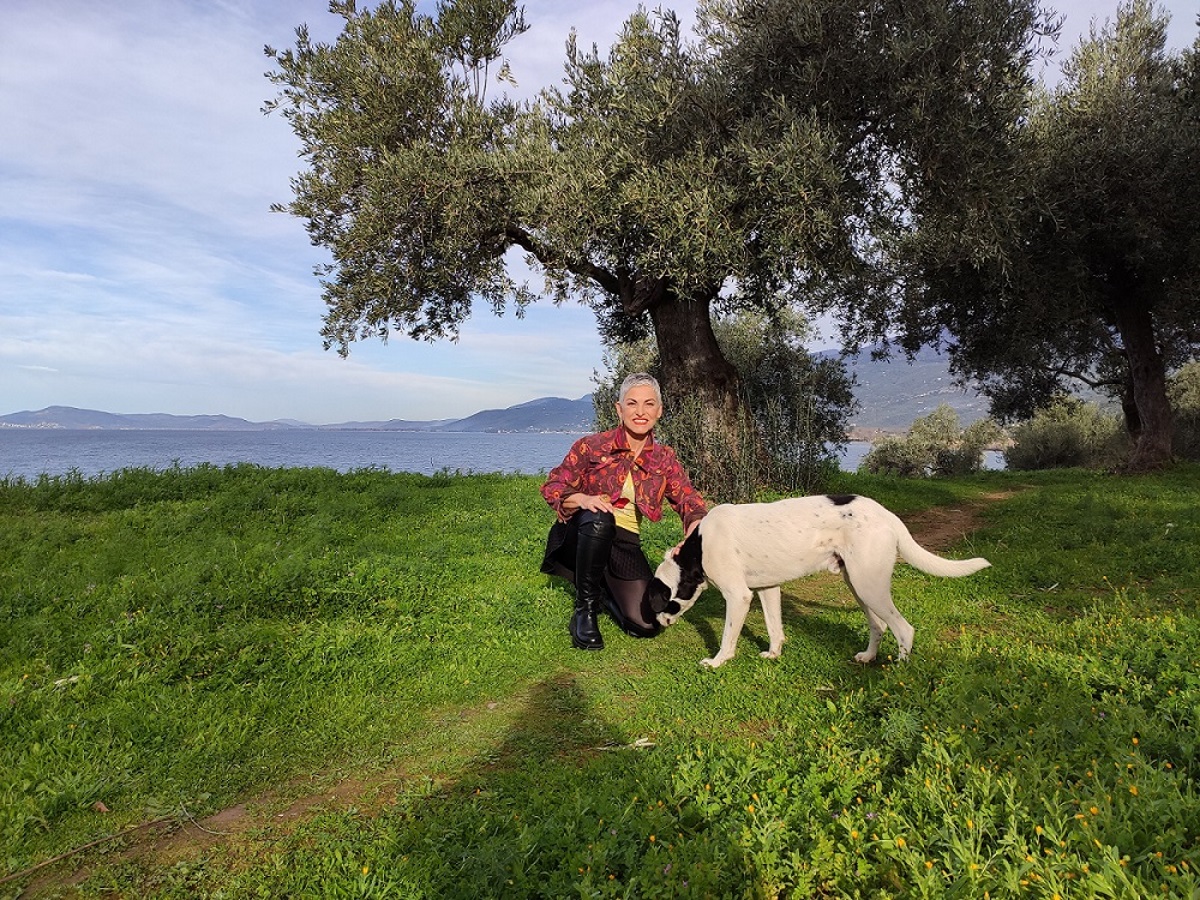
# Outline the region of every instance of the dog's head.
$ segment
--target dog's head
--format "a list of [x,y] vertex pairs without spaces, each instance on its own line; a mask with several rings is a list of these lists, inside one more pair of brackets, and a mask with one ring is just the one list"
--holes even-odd
[[706,586],[702,564],[702,546],[699,528],[686,539],[677,555],[668,549],[658,567],[648,589],[648,600],[651,610],[656,613],[658,622],[663,626],[673,625],[699,599]]

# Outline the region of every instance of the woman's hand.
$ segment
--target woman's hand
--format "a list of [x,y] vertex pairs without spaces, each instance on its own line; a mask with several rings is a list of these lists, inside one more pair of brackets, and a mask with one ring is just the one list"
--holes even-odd
[[582,509],[597,512],[606,512],[611,513],[615,511],[616,507],[608,497],[603,495],[589,495],[580,493],[568,496],[564,502],[564,507],[568,509]]

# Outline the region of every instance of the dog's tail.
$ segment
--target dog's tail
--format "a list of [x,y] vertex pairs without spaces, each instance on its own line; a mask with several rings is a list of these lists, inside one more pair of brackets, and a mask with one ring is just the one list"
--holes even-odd
[[903,521],[889,511],[885,510],[893,522],[893,529],[896,535],[898,551],[905,562],[928,574],[941,577],[964,577],[991,566],[990,562],[981,557],[962,560],[946,559],[924,548],[914,539]]

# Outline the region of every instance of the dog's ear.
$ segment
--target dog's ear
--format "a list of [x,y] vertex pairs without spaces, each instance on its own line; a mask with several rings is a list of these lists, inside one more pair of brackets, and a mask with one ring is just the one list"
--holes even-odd
[[[651,581],[647,589],[647,600],[651,610],[656,614],[664,612],[678,613],[679,605],[671,600],[671,589],[656,576]],[[675,607],[674,611],[670,610],[671,605]]]
[[701,529],[696,529],[685,541],[675,562],[679,570],[679,578],[675,590],[675,597],[687,600],[694,600],[704,585],[705,574],[702,563],[703,555]]

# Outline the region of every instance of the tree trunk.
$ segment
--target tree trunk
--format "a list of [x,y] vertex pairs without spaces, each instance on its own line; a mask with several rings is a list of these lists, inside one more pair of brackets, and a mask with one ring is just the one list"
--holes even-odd
[[1125,422],[1126,431],[1130,438],[1135,442],[1139,439],[1142,432],[1141,418],[1137,408],[1134,382],[1131,374],[1127,372],[1121,392],[1120,402]]
[[722,499],[744,499],[754,478],[746,475],[750,464],[741,465],[747,434],[739,391],[739,374],[723,355],[711,326],[711,306],[717,292],[680,297],[668,289],[662,299],[649,308],[660,360],[669,438],[686,465],[692,469],[690,475],[704,493],[720,495]]
[[1159,468],[1172,462],[1172,446],[1173,416],[1168,398],[1165,364],[1156,344],[1153,321],[1148,304],[1136,302],[1117,305],[1115,318],[1127,358],[1140,430],[1129,466],[1132,471],[1144,471]]

